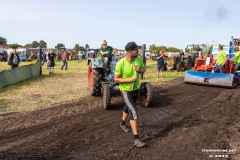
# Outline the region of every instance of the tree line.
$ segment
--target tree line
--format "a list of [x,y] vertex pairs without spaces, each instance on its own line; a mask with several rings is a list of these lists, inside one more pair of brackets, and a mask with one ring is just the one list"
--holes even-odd
[[157,45],[153,44],[151,46],[150,44],[149,51],[149,52],[153,53],[151,52],[158,50],[156,51],[164,50],[162,51],[173,52],[178,52],[181,50],[175,47],[160,46],[155,46]]
[[[27,43],[29,44],[22,45],[15,43],[11,44],[7,44],[7,39],[3,37],[0,37],[0,45],[5,46],[10,46],[8,47],[13,48],[15,49],[19,47],[30,48],[47,48],[47,44],[44,40],[40,40],[38,43],[38,41],[34,41],[31,43]],[[75,44],[74,48],[72,49],[77,53],[79,51],[85,51],[89,49],[90,47],[87,43],[84,47],[79,45],[80,44]],[[66,46],[62,43],[57,43],[57,45],[55,47],[56,50],[58,50],[62,47],[66,48],[64,47]]]

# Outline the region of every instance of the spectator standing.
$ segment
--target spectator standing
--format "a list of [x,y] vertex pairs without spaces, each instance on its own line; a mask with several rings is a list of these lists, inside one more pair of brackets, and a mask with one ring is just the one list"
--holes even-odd
[[68,60],[68,55],[66,51],[63,51],[63,52],[61,56],[62,61],[63,63],[61,69],[62,71],[64,67],[65,65],[65,69],[66,71],[68,67],[67,58]]
[[87,54],[84,50],[82,57],[82,59],[86,59],[86,54]]
[[55,64],[55,56],[56,56],[50,48],[47,58],[47,60],[49,64],[49,74],[53,74],[53,72]]
[[78,56],[78,63],[81,62],[82,62],[82,56],[83,56],[81,51],[79,51]]
[[47,64],[47,52],[49,51],[47,51],[43,53],[42,56],[42,65],[44,65],[45,61]]
[[19,66],[20,62],[20,60],[19,56],[16,51],[16,48],[15,50],[14,48],[13,53],[11,53],[8,64],[11,65],[11,69],[13,69]]
[[[157,78],[163,78],[163,74],[164,62],[164,55],[162,50],[160,50],[160,52],[156,54],[157,64]],[[159,77],[159,72],[160,74],[161,77]]]

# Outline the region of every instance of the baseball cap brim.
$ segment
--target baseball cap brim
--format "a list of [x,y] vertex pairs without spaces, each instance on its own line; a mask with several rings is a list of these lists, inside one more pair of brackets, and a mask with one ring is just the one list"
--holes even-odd
[[142,46],[137,46],[133,49],[141,49]]

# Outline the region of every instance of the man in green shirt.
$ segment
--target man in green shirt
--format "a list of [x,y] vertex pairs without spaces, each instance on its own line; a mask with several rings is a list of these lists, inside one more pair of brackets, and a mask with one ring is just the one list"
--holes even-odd
[[112,57],[113,48],[111,46],[107,46],[107,41],[105,40],[103,40],[101,48],[99,50],[100,53],[103,61],[104,63],[104,69],[107,70],[108,64]]
[[134,137],[134,145],[138,147],[144,147],[146,144],[142,142],[138,135],[137,128],[137,124],[138,114],[136,108],[136,101],[138,97],[139,93],[140,83],[139,77],[139,73],[144,73],[146,70],[145,66],[144,66],[142,58],[138,55],[138,51],[141,47],[142,46],[138,46],[135,42],[129,42],[125,47],[126,52],[127,52],[125,57],[120,60],[117,64],[115,70],[115,75],[114,79],[116,83],[119,83],[119,87],[122,93],[125,102],[125,106],[123,110],[122,120],[120,124],[120,127],[126,132],[131,132],[130,127],[126,125],[125,121],[126,121],[128,114],[130,117],[130,123]]
[[220,71],[220,73],[223,73],[223,67],[227,60],[226,52],[223,50],[223,46],[221,44],[219,47],[219,53],[218,54],[216,63],[214,67],[212,68],[214,68],[214,72],[216,72]]
[[235,65],[233,69],[233,73],[234,73],[238,70],[240,70],[240,54],[239,47],[235,47],[234,49],[235,55],[235,57],[230,60],[233,60],[235,64]]

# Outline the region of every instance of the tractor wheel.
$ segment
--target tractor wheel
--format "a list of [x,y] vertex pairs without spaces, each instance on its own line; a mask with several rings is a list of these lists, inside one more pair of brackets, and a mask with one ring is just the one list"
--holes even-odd
[[143,107],[149,107],[149,104],[150,106],[152,100],[153,94],[152,92],[153,88],[151,84],[152,83],[146,82],[145,82],[140,85],[144,85],[144,93],[141,94],[142,101]]
[[101,88],[103,76],[102,71],[102,69],[98,69],[92,68],[92,65],[90,61],[88,71],[88,82],[90,94],[92,96],[100,96],[101,94]]
[[104,109],[108,110],[110,108],[111,104],[111,100],[110,85],[108,84],[103,84],[102,89],[104,90],[102,91],[103,97],[103,105]]
[[192,59],[193,58],[189,57],[184,61],[184,69],[186,70],[190,70],[192,67],[192,62],[193,64]]
[[177,65],[177,72],[180,72],[182,69],[182,62],[179,62]]
[[164,62],[163,71],[167,71],[168,70],[167,65],[168,65],[167,62]]

